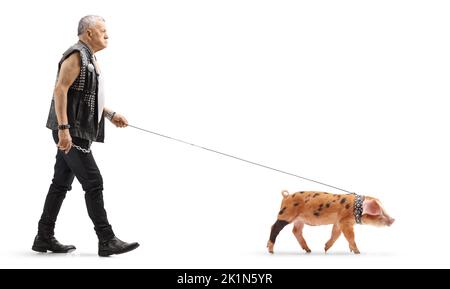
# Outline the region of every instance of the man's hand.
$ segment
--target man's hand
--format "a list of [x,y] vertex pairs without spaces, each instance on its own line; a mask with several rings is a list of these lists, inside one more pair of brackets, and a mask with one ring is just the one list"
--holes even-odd
[[128,122],[124,116],[117,113],[116,113],[112,119],[111,122],[117,127],[124,127],[128,126]]
[[61,150],[62,150],[67,154],[70,150],[72,146],[72,139],[68,129],[63,129],[65,130],[59,130],[58,133],[59,143],[58,141],[57,147]]

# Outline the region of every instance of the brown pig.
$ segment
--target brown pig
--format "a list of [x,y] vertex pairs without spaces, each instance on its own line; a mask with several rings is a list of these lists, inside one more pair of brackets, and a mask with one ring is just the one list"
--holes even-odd
[[302,191],[291,194],[287,191],[283,189],[282,194],[283,198],[277,220],[271,228],[270,236],[267,246],[270,253],[273,253],[273,249],[276,238],[282,229],[288,224],[293,223],[293,233],[303,250],[307,252],[311,252],[302,234],[304,224],[313,226],[320,225],[333,225],[331,237],[325,244],[325,252],[327,252],[342,233],[343,233],[349,244],[350,251],[356,254],[360,254],[354,239],[354,232],[353,227],[355,223],[366,224],[377,226],[390,226],[395,220],[386,213],[378,199],[368,196],[364,196],[353,194],[332,194],[324,192],[310,191]]

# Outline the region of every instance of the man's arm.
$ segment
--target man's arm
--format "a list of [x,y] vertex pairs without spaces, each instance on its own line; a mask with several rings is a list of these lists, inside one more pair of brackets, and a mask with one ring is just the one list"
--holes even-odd
[[110,109],[106,107],[104,107],[104,112],[108,119],[117,127],[124,127],[128,126],[128,122],[126,118],[122,115],[114,112]]
[[[62,64],[59,72],[59,76],[54,90],[55,108],[57,119],[59,125],[68,124],[67,109],[67,94],[69,88],[79,75],[80,71],[80,57],[79,53],[74,53],[68,57]],[[63,130],[59,130],[58,133],[59,141],[57,145],[59,149],[64,150],[66,154],[70,151],[72,145],[72,141],[68,128]]]

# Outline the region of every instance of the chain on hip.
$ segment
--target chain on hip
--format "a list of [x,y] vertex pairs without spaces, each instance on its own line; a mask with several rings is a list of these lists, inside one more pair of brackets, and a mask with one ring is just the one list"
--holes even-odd
[[72,143],[72,146],[76,148],[78,150],[82,152],[87,154],[91,152],[90,148],[86,149],[81,147],[77,145]]

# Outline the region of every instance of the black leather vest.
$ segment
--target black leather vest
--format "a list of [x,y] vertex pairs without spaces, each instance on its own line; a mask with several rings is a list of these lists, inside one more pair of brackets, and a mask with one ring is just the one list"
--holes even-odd
[[[63,55],[58,66],[58,76],[62,64],[72,53],[79,52],[81,61],[80,73],[74,82],[70,87],[67,94],[67,112],[68,122],[71,127],[69,130],[71,135],[84,139],[99,142],[104,142],[104,114],[98,117],[98,73],[94,64],[94,55],[89,48],[83,42],[79,41],[67,50]],[[58,124],[55,109],[54,95],[51,102],[49,114],[46,127],[53,130],[58,130]],[[97,120],[101,118],[100,122]]]

